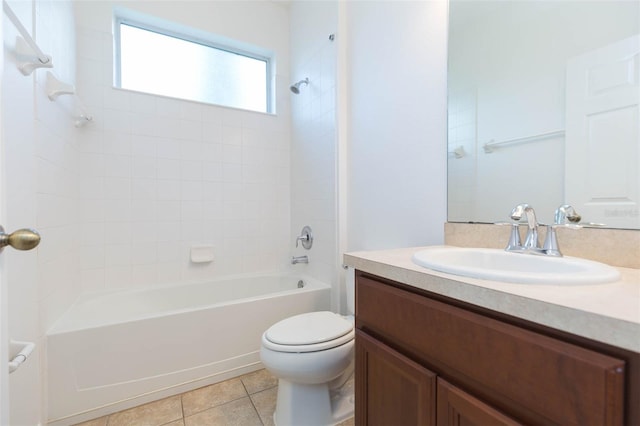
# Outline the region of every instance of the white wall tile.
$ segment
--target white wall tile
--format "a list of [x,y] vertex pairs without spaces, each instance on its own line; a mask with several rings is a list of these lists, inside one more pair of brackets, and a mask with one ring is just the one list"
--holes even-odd
[[157,158],[174,159],[181,159],[181,146],[180,141],[162,137],[157,139]]
[[157,178],[160,180],[176,180],[181,178],[181,160],[175,159],[169,159],[159,158],[157,161]]
[[158,221],[157,226],[158,231],[157,234],[158,247],[160,250],[160,247],[167,244],[172,245],[181,241],[181,220],[175,221]]
[[116,266],[124,266],[132,264],[132,248],[130,244],[109,244],[104,247],[105,257],[104,266],[108,268]]
[[[132,204],[131,218],[133,222],[150,221],[157,220],[158,214],[158,203],[160,202],[155,200],[155,197],[152,197],[148,199],[140,198],[133,198],[131,206]],[[155,193],[151,194],[155,196]]]
[[203,200],[203,183],[200,181],[181,181],[181,200]]
[[131,155],[132,151],[132,139],[130,134],[128,133],[113,131],[105,131],[104,133],[102,146],[104,154],[125,155]]
[[157,210],[157,220],[160,222],[179,222],[181,217],[181,201],[177,200],[159,200],[156,202]]
[[146,202],[155,201],[157,192],[158,180],[151,178],[134,178],[132,184],[131,197],[133,201],[141,201]]
[[155,158],[157,155],[157,146],[158,142],[157,138],[149,136],[138,135],[134,135],[132,138],[132,154],[137,157],[146,157]]
[[182,160],[180,164],[181,168],[181,179],[190,181],[203,179],[203,166],[202,161],[196,160]]
[[180,127],[179,138],[188,140],[199,141],[203,141],[203,126],[201,121],[187,120],[184,119],[180,121]]
[[133,243],[131,247],[131,261],[133,265],[150,265],[155,267],[158,260],[158,252],[157,254],[158,244],[156,243]]
[[157,186],[158,194],[158,200],[181,200],[181,183],[179,180],[167,179],[163,179],[158,181],[158,188]]
[[104,181],[104,196],[105,200],[127,200],[131,199],[132,187],[132,182],[130,178],[112,177],[106,177]]
[[[82,198],[81,219],[87,232],[99,232],[94,237],[83,236],[80,242],[85,247],[100,245],[104,254],[105,266],[86,261],[81,280],[87,280],[86,288],[119,288],[135,285],[200,280],[227,274],[278,269],[285,263],[290,237],[278,238],[274,249],[273,227],[288,235],[289,201],[289,118],[242,111],[112,88],[111,40],[103,28],[112,16],[102,16],[109,8],[92,9],[79,5],[77,10],[88,17],[81,30],[82,39],[78,44],[83,59],[78,68],[80,87],[86,87],[87,104],[100,106],[95,110],[95,124],[82,139],[85,144],[81,149],[78,191]],[[221,247],[224,237],[241,239],[241,245],[248,245],[247,234],[270,240],[228,255],[221,250],[213,265],[189,265],[188,246],[205,238]],[[43,167],[43,186],[46,177],[67,182],[73,179]],[[61,158],[61,153],[49,150],[47,156]],[[274,261],[274,252],[285,258],[282,262]],[[250,261],[243,261],[243,255],[250,256]],[[265,213],[273,220],[265,222]]]
[[131,287],[133,283],[132,278],[132,271],[131,266],[127,265],[128,266],[114,266],[105,268],[105,287],[108,289],[118,289]]
[[105,271],[102,267],[98,269],[82,269],[80,273],[80,287],[82,292],[91,292],[103,290],[105,287]]
[[150,157],[134,156],[133,159],[132,173],[132,177],[137,178],[142,178],[155,179],[157,176],[157,165],[158,161],[154,158]]

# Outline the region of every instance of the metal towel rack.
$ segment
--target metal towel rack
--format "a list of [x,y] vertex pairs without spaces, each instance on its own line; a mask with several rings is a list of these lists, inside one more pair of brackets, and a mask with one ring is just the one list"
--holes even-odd
[[36,68],[53,68],[52,57],[45,54],[39,47],[5,0],[3,0],[3,11],[14,25],[22,37],[18,41],[16,48],[17,54],[25,59],[22,63],[18,64],[18,68],[23,75],[30,75]]
[[[53,64],[52,57],[43,52],[5,0],[3,0],[3,11],[14,25],[20,34],[16,41],[15,51],[18,62],[17,67],[22,74],[26,76],[31,74],[35,69],[42,68],[53,68]],[[88,114],[87,109],[76,93],[74,85],[66,84],[59,80],[51,72],[47,72],[46,89],[48,98],[54,102],[60,95],[72,95],[74,98],[74,104],[72,113],[75,126],[80,127],[90,124],[93,120],[92,116]]]
[[9,363],[9,372],[10,374],[17,370],[22,364],[26,361],[33,351],[35,347],[35,343],[31,342],[21,341],[15,341],[11,340],[10,345],[12,347],[18,346],[21,347],[20,351],[13,357]]
[[498,142],[491,140],[483,145],[484,152],[488,154],[493,152],[497,149],[501,148],[507,145],[511,145],[530,142],[552,138],[559,137],[563,137],[565,134],[565,130],[556,130],[552,131],[528,136],[510,139]]
[[456,159],[460,159],[466,156],[467,154],[465,149],[463,145],[460,145],[449,151],[448,152],[448,156],[451,157],[455,157]]
[[46,89],[49,100],[54,101],[61,95],[71,95],[74,99],[75,108],[78,112],[73,114],[76,127],[82,127],[92,122],[93,117],[87,113],[87,109],[81,99],[77,95],[74,86],[61,81],[56,77],[51,72],[47,71]]

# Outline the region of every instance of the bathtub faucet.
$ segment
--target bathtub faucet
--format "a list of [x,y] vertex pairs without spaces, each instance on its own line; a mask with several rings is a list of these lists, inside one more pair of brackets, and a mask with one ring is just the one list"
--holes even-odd
[[309,263],[308,256],[304,255],[302,256],[293,256],[291,260],[291,263],[294,264],[303,263],[307,264]]

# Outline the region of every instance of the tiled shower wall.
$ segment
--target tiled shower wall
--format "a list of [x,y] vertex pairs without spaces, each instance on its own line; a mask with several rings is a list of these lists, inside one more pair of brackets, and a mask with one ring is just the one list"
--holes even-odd
[[80,154],[77,143],[80,130],[74,126],[75,116],[78,112],[74,98],[67,95],[58,97],[54,102],[47,97],[47,73],[51,73],[62,82],[74,85],[76,76],[75,39],[73,8],[70,1],[35,1],[38,42],[42,49],[53,57],[54,69],[36,71],[35,106],[35,158],[37,170],[37,227],[43,238],[38,250],[39,313],[43,334],[79,294],[78,237],[79,211]]
[[10,424],[38,424],[42,422],[47,407],[41,390],[46,379],[46,368],[38,361],[43,359],[45,343],[44,335],[52,323],[75,299],[79,293],[77,240],[78,208],[78,176],[79,154],[76,144],[77,129],[73,125],[72,97],[64,96],[55,101],[48,100],[46,90],[46,73],[50,72],[64,82],[73,84],[75,76],[75,42],[72,6],[70,1],[39,1],[8,1],[9,5],[30,34],[34,34],[37,43],[42,50],[53,58],[54,68],[36,70],[26,77],[17,70],[14,52],[17,31],[13,23],[4,17],[3,27],[5,47],[2,81],[2,111],[4,194],[5,199],[3,225],[10,231],[25,227],[36,228],[43,238],[37,249],[27,252],[7,250],[3,253],[3,272],[9,295],[7,328],[11,339],[34,342],[36,346],[32,355],[9,380],[10,392]]
[[[206,280],[224,275],[285,269],[288,265],[290,209],[289,123],[287,83],[288,76],[277,73],[277,115],[262,114],[116,89],[112,87],[113,52],[111,30],[111,8],[103,8],[102,16],[79,1],[76,9],[78,24],[78,86],[95,117],[95,124],[80,135],[82,179],[80,191],[82,203],[81,215],[82,229],[80,245],[81,283],[85,291],[157,284]],[[199,245],[211,245],[214,249],[214,262],[197,264],[190,263],[190,248]],[[279,69],[288,69],[287,55],[280,54],[278,58]],[[277,28],[288,24],[288,14],[273,14],[284,21],[275,23]],[[178,3],[166,2],[163,7],[179,7]],[[250,7],[255,2],[243,2],[237,7]],[[218,2],[209,2],[215,8]]]
[[289,243],[294,255],[309,255],[309,264],[293,266],[324,282],[337,284],[337,266],[339,261],[337,253],[336,166],[337,145],[336,124],[336,76],[337,40],[331,41],[328,37],[336,32],[338,12],[337,1],[320,2],[295,2],[291,5],[292,83],[308,77],[310,82],[308,86],[301,86],[300,94],[292,96],[292,209],[291,232],[294,237],[299,235],[303,226],[310,225],[314,234],[314,243],[309,251],[296,247],[293,240]]

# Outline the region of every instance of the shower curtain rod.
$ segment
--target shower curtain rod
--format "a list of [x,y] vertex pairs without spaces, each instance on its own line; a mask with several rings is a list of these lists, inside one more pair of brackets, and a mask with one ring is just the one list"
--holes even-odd
[[3,9],[8,18],[9,18],[30,48],[35,52],[38,60],[43,64],[47,64],[51,62],[51,58],[42,51],[37,45],[34,40],[10,7],[5,0],[3,0]]

